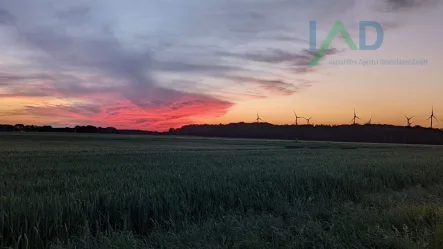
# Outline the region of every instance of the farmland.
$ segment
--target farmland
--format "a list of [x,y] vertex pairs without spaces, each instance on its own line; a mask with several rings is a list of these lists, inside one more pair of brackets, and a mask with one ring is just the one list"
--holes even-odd
[[132,248],[318,248],[336,249],[349,248],[443,248],[443,146],[339,143],[195,138],[190,137],[80,134],[55,134],[0,133],[0,248],[51,248],[55,249]]

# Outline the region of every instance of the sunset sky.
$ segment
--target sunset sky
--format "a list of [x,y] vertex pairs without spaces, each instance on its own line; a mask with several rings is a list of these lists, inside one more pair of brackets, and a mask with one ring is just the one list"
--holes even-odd
[[[263,120],[275,124],[292,124],[294,120],[293,109],[301,116],[312,117],[312,124],[350,124],[354,107],[364,123],[371,118],[373,123],[406,124],[404,115],[415,116],[415,124],[429,126],[427,119],[434,105],[435,115],[442,120],[436,127],[443,128],[443,55],[442,45],[443,4],[438,0],[165,0],[99,0],[95,1],[25,0],[0,0],[0,123],[20,123],[64,127],[78,124],[137,129],[162,130],[193,123],[254,122],[257,110]],[[384,42],[379,49],[372,51],[350,50],[342,38],[337,36],[327,54],[316,67],[309,67],[312,54],[309,50],[309,20],[317,20],[317,44],[321,43],[337,19],[342,20],[357,46],[359,42],[358,21],[378,21],[384,29]],[[361,60],[392,60],[396,59],[427,62],[419,65],[336,65],[331,62],[344,59]],[[368,28],[368,44],[374,43],[376,34]]]

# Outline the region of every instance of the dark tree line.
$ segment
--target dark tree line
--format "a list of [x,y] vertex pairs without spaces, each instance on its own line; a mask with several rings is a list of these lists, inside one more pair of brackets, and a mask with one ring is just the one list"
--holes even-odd
[[21,132],[56,132],[91,133],[124,134],[177,135],[183,135],[213,137],[242,138],[278,139],[299,140],[328,141],[353,142],[395,143],[422,144],[443,144],[443,130],[439,129],[424,128],[419,126],[413,127],[407,127],[388,125],[339,125],[335,126],[329,125],[274,125],[266,123],[232,123],[224,125],[187,125],[177,129],[172,128],[167,132],[160,132],[136,130],[119,130],[113,127],[109,127],[103,128],[90,125],[60,128],[54,128],[50,126],[41,126],[17,124],[15,125],[0,125],[0,131]]
[[12,125],[4,124],[0,126],[0,131],[19,132],[67,132],[90,133],[117,133],[117,129],[113,127],[106,127],[106,128],[91,126],[93,125],[81,126],[76,126],[73,128],[69,127],[59,128],[55,128],[51,126],[45,125],[46,126],[28,125],[20,124]]
[[22,131],[29,132],[49,132],[53,130],[52,126],[43,126],[29,125],[19,124],[13,125],[3,124],[5,125],[0,125],[0,131],[18,131],[18,132]]
[[266,123],[233,123],[225,125],[188,125],[178,129],[171,129],[168,134],[216,137],[241,138],[283,139],[296,140],[330,141],[351,142],[397,143],[420,144],[443,144],[443,130],[418,127],[407,127],[388,125],[340,125],[336,126],[326,125],[274,125]]
[[113,127],[101,128],[103,127],[97,127],[90,125],[86,125],[88,126],[75,126],[74,131],[74,132],[81,133],[117,133],[117,129]]
[[0,124],[0,132],[58,132],[81,133],[94,133],[117,134],[162,134],[158,132],[135,130],[119,130],[113,127],[97,127],[92,125],[80,126],[78,125],[74,127],[55,128],[51,126],[44,126],[30,125],[18,124],[14,125],[4,124]]

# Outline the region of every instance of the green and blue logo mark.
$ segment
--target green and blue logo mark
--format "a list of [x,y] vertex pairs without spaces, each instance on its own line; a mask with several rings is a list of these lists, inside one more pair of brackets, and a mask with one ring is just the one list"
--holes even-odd
[[[375,50],[381,47],[384,39],[384,31],[380,23],[373,21],[360,21],[359,26],[359,47],[356,46],[356,44],[351,37],[348,31],[343,24],[341,20],[337,20],[332,28],[329,32],[327,36],[321,44],[319,49],[317,50],[317,21],[310,21],[310,27],[309,25],[310,35],[310,50],[316,52],[311,61],[310,66],[314,66],[318,64],[321,58],[323,57],[337,34],[339,32],[351,50]],[[366,30],[368,27],[372,27],[376,30],[377,34],[377,39],[374,44],[368,45],[366,41]]]

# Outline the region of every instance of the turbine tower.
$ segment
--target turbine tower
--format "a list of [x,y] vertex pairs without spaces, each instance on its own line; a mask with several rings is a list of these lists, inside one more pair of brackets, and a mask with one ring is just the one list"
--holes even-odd
[[306,122],[307,120],[307,125],[310,125],[310,121],[312,117],[312,116],[309,118],[305,118]]
[[433,119],[435,119],[438,123],[439,121],[434,114],[434,111],[432,106],[432,111],[430,116],[429,116],[427,120],[430,120],[430,126],[431,124],[430,128],[433,128]]
[[258,111],[257,112],[257,116],[255,122],[258,123],[260,122],[258,121],[263,121],[260,117]]
[[297,115],[293,109],[293,112],[296,118],[295,123],[295,125],[298,125],[298,119],[302,118],[304,117],[297,116]]
[[362,120],[356,115],[355,108],[354,110],[354,115],[352,120],[351,121],[355,126],[356,123],[356,119]]
[[412,119],[415,117],[413,116],[414,117],[409,117],[405,116],[405,117],[407,120],[407,127],[411,127],[411,125],[415,122],[411,122],[411,118]]

